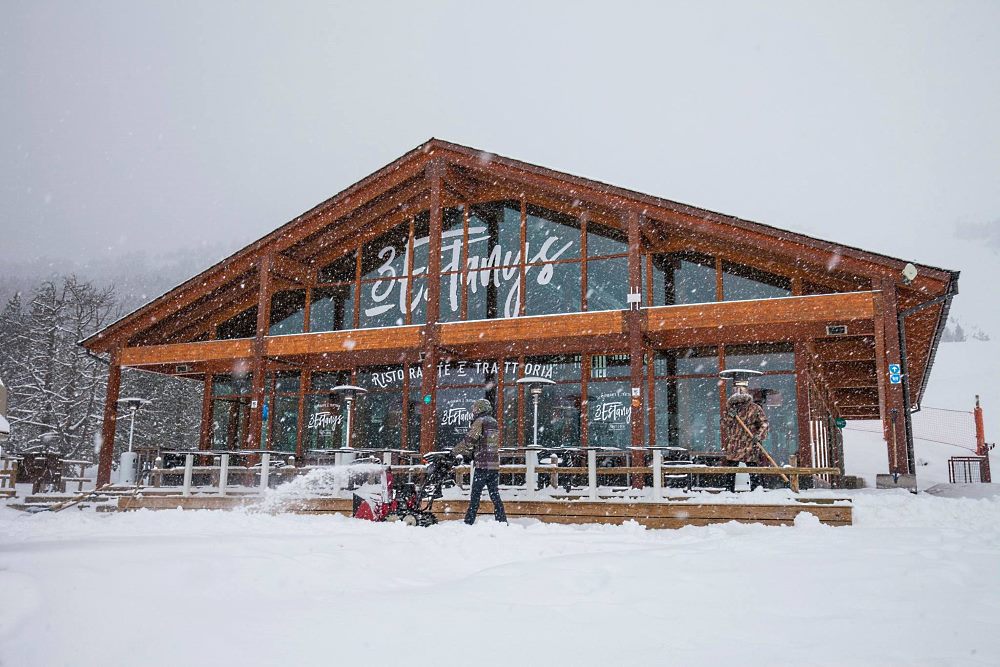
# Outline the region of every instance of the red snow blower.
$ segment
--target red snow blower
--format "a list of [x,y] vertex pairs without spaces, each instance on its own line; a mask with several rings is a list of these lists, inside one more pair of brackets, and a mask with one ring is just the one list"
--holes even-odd
[[353,497],[353,517],[376,522],[396,521],[415,526],[429,526],[438,522],[432,511],[432,506],[435,499],[442,497],[442,488],[454,484],[453,469],[460,460],[449,451],[427,453],[424,457],[425,467],[423,482],[419,490],[414,483],[402,483],[397,489],[391,469],[386,465],[381,476],[383,488],[380,497],[367,499],[355,493]]

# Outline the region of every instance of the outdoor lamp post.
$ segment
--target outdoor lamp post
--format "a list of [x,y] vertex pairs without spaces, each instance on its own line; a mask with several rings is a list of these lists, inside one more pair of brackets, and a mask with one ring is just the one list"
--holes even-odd
[[527,376],[516,380],[517,384],[525,385],[532,397],[533,407],[533,436],[532,447],[538,447],[537,436],[538,438],[538,406],[544,385],[555,385],[554,381],[550,379],[533,376]]
[[133,452],[133,446],[134,430],[136,414],[141,408],[151,404],[150,400],[141,398],[132,397],[119,399],[117,403],[120,410],[127,410],[130,417],[130,423],[128,445],[128,451],[122,453],[120,461],[119,484],[134,484],[137,479],[137,466],[138,454]]
[[332,388],[332,391],[343,395],[347,406],[346,437],[346,442],[345,449],[351,449],[352,415],[352,407],[355,397],[366,394],[368,390],[360,386],[348,385],[340,385]]
[[537,487],[537,476],[536,471],[538,448],[538,408],[541,394],[545,385],[552,385],[556,383],[549,379],[533,376],[527,376],[517,380],[518,384],[524,385],[532,396],[533,408],[533,437],[531,447],[526,449],[525,456],[526,473],[525,480],[529,499],[534,498]]

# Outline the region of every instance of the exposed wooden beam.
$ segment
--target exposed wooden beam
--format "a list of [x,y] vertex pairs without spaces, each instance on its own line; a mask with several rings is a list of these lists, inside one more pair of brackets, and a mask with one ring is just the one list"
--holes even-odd
[[192,331],[198,333],[211,326],[212,322],[218,324],[246,308],[240,307],[233,311],[234,307],[252,299],[256,292],[252,273],[210,294],[193,304],[189,309],[173,315],[157,323],[130,340],[130,346],[146,342],[155,344],[173,342],[178,338],[190,336]]
[[309,284],[311,275],[311,267],[307,264],[305,264],[280,253],[275,253],[272,257],[272,271],[275,276],[280,276],[291,280],[304,286]]
[[649,331],[654,332],[665,329],[695,328],[780,323],[798,323],[861,320],[870,319],[874,316],[873,297],[871,291],[839,294],[795,297],[749,301],[733,301],[698,304],[653,307],[648,309]]
[[137,367],[164,364],[178,364],[218,360],[229,361],[251,357],[251,339],[237,339],[235,340],[223,340],[123,348],[121,352],[121,362],[123,366]]
[[324,230],[304,240],[291,250],[310,264],[316,267],[315,256],[331,252],[346,239],[355,239],[371,222],[397,211],[407,211],[412,205],[413,200],[426,193],[427,189],[425,179],[418,178],[397,190],[377,198],[363,208],[332,222]]

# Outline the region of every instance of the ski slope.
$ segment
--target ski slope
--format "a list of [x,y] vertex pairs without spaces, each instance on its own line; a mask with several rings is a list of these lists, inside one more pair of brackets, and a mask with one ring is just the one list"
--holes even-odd
[[[923,406],[971,412],[978,393],[984,410],[986,440],[992,444],[1000,440],[1000,391],[997,380],[1000,376],[1000,341],[979,341],[971,339],[965,342],[940,344],[923,402]],[[913,414],[914,442],[918,488],[923,489],[948,481],[947,459],[953,456],[972,456],[975,446],[971,415],[944,414],[929,408]],[[864,477],[869,487],[875,487],[875,474],[888,472],[887,448],[881,434],[881,424],[876,421],[851,421],[844,431],[846,473]],[[992,460],[1000,462],[1000,452],[995,451]],[[998,462],[993,467],[1000,470]]]

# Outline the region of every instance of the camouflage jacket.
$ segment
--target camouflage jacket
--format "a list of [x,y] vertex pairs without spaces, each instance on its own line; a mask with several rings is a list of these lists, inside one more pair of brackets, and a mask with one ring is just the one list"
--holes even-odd
[[464,455],[471,450],[474,456],[476,470],[499,470],[499,430],[498,421],[486,413],[477,417],[472,423],[465,437],[454,449],[455,453]]
[[749,394],[733,394],[727,401],[726,410],[721,419],[721,433],[724,452],[728,460],[745,462],[749,465],[759,465],[765,461],[760,449],[755,442],[755,438],[750,436],[737,421],[738,416],[760,443],[767,438],[768,422],[763,408],[752,400]]

